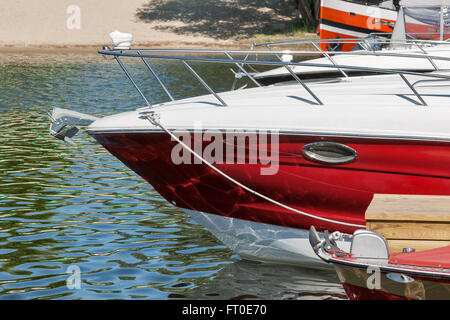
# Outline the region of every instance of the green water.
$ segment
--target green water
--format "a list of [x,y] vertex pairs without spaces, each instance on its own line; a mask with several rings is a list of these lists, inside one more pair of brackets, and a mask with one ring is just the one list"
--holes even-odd
[[[242,260],[218,241],[212,235],[158,195],[152,187],[114,158],[83,131],[76,138],[77,145],[68,145],[49,136],[49,121],[46,114],[53,107],[60,107],[96,115],[106,115],[133,109],[144,105],[114,61],[94,54],[80,55],[0,55],[0,299],[226,299],[235,298],[274,299],[343,299],[345,295],[333,272],[312,271],[288,266],[275,266]],[[207,93],[180,63],[173,62],[154,62],[153,66],[176,98]],[[168,98],[145,71],[145,67],[133,61],[125,61],[152,103],[164,102]],[[217,91],[230,89],[233,78],[228,66],[194,66]],[[67,281],[72,274],[68,272],[74,265],[79,271],[80,288],[71,288]]]

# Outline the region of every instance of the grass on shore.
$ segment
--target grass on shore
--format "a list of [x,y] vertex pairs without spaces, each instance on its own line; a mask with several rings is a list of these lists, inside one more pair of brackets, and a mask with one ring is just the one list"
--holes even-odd
[[256,43],[262,43],[282,41],[287,41],[305,39],[314,39],[318,38],[315,26],[306,25],[302,19],[296,19],[292,21],[280,26],[281,28],[278,29],[274,28],[265,32],[258,33],[251,37],[247,39],[243,40],[235,40],[242,45]]

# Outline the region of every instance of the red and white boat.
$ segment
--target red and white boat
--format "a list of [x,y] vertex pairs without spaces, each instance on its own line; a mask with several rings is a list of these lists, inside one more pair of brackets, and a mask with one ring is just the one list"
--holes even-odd
[[428,40],[447,40],[450,36],[450,17],[448,13],[448,8],[450,2],[446,0],[436,0],[424,1],[412,0],[390,1],[356,1],[334,0],[322,0],[321,5],[320,34],[320,39],[324,40],[335,39],[339,41],[335,42],[325,42],[321,43],[322,50],[335,51],[348,51],[353,50],[355,43],[349,42],[340,42],[339,39],[360,39],[365,37],[370,34],[386,35],[387,36],[394,32],[394,27],[397,23],[399,18],[403,20],[406,26],[406,31],[409,38]]
[[450,5],[450,1],[446,0],[434,0],[423,2],[425,1],[411,0],[403,0],[400,4],[399,18],[403,24],[405,24],[406,33],[409,38],[429,40],[437,40],[444,41],[450,38],[450,17],[448,12],[448,8]]
[[[361,39],[372,33],[384,34],[389,35],[393,31],[397,16],[397,8],[394,2],[398,3],[400,1],[367,1],[359,0],[355,1],[337,0],[321,0],[320,23],[320,39],[324,40],[331,39]],[[355,42],[342,42],[338,41],[329,43],[325,42],[321,42],[321,49],[328,51],[350,51],[355,47]]]
[[[307,61],[316,64],[353,65],[363,67],[376,67],[381,65],[387,69],[408,70],[420,72],[429,72],[435,70],[450,70],[450,43],[446,41],[449,35],[450,19],[446,11],[450,1],[438,0],[429,1],[425,3],[412,0],[405,0],[400,2],[397,21],[392,32],[392,37],[387,38],[373,35],[368,37],[344,37],[339,36],[327,38],[280,42],[261,44],[255,44],[254,47],[287,48],[293,45],[304,44],[313,45],[320,50],[330,46],[338,46],[347,49],[352,46],[353,51],[343,50],[334,52],[331,54],[321,51],[322,57]],[[291,66],[292,71],[302,79],[311,79],[345,77],[365,73],[358,70],[349,70],[345,68],[331,68],[316,66]],[[284,67],[280,67],[253,75],[255,79],[264,84],[271,84],[284,81],[293,81],[292,73]],[[418,59],[411,56],[402,56],[398,54],[406,54],[428,56],[430,59]],[[433,61],[432,56],[447,57],[447,60],[439,60]],[[290,52],[286,50],[286,56]],[[372,55],[374,51],[378,55]]]
[[[167,201],[180,208],[213,233],[216,237],[242,257],[257,260],[272,261],[328,268],[326,264],[318,258],[308,243],[308,228],[313,224],[320,230],[337,230],[348,233],[365,227],[365,213],[375,193],[388,194],[450,195],[450,113],[448,93],[450,74],[437,72],[424,75],[406,71],[400,74],[391,70],[382,70],[392,74],[353,78],[349,81],[342,81],[277,86],[261,87],[218,93],[214,92],[187,62],[228,63],[241,65],[245,63],[282,64],[277,62],[205,58],[205,51],[152,49],[142,50],[104,49],[101,54],[115,57],[147,104],[143,108],[98,119],[59,109],[53,112],[52,134],[62,139],[75,133],[63,131],[71,125],[89,125],[86,131],[112,154],[152,185]],[[148,102],[121,61],[121,56],[142,58],[151,71],[147,58],[179,60],[212,94],[152,105]],[[192,56],[195,51],[203,56]],[[168,90],[158,78],[163,89]],[[238,54],[230,50],[227,54]]]
[[325,231],[325,237],[321,239],[313,226],[310,230],[310,243],[318,256],[328,263],[333,265],[349,299],[354,300],[450,300],[450,246],[437,248],[416,252],[411,248],[405,248],[403,253],[389,253],[388,245],[384,237],[374,232],[363,230],[356,230],[352,237],[350,250],[342,250],[335,241],[343,236],[338,233],[329,234]]
[[340,0],[321,0],[320,39],[325,40],[334,39],[339,40],[336,42],[322,42],[321,45],[322,50],[331,51],[349,51],[354,49],[355,43],[351,42],[339,41],[341,39],[360,39],[365,37],[370,34],[374,34],[390,36],[399,17],[397,13],[402,17],[405,15],[406,28],[408,36],[415,39],[434,40],[447,40],[449,36],[450,27],[447,9],[449,2],[444,0],[421,1],[415,0],[389,1],[366,1],[358,0],[354,1]]

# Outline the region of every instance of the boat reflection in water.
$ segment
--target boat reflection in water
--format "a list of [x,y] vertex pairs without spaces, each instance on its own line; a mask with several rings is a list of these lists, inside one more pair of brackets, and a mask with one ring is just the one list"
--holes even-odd
[[309,300],[348,299],[334,271],[316,270],[285,265],[276,265],[251,261],[241,260],[225,266],[214,278],[214,282],[211,284],[202,285],[192,290],[186,298],[193,299],[211,299],[228,300],[251,299],[282,300],[291,299],[304,300]]

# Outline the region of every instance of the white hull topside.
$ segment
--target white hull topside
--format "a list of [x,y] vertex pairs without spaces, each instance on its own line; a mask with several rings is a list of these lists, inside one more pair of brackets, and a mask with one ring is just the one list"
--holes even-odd
[[390,14],[389,18],[396,19],[397,13],[394,6],[391,1],[383,1],[374,5],[367,4],[357,3],[351,1],[339,0],[321,0],[321,7],[324,7],[332,9],[347,12],[351,12],[360,15],[368,16],[369,14],[373,15],[379,12],[383,13],[383,15]]
[[[160,122],[167,128],[177,130],[195,129],[197,125],[206,130],[272,130],[280,133],[301,134],[313,134],[386,138],[440,140],[448,141],[450,137],[450,128],[448,121],[450,114],[447,91],[449,81],[432,81],[420,83],[414,86],[429,106],[423,106],[405,82],[397,74],[361,77],[353,77],[348,81],[338,81],[331,83],[309,83],[308,87],[323,101],[324,105],[319,105],[300,84],[255,88],[218,93],[228,106],[221,106],[213,95],[200,96],[177,101],[164,103],[150,108],[143,108],[101,118],[88,127],[88,132],[141,132],[162,131],[159,127],[152,124],[141,113],[147,111],[155,111],[160,117]],[[408,80],[412,83],[418,80],[434,79],[407,75]]]
[[[347,53],[337,53],[331,57],[337,65],[349,65],[357,67],[362,67],[377,68],[382,67],[386,69],[398,70],[421,71],[431,71],[435,70],[431,62],[427,59],[420,58],[370,55],[362,55]],[[339,69],[327,67],[292,66],[291,69],[301,77],[301,75],[328,73],[339,73]],[[433,46],[424,46],[424,50],[426,51],[428,56],[437,56],[450,59],[450,43]],[[280,67],[253,75],[255,79],[262,79],[272,77],[281,77],[290,75],[289,71],[284,67]],[[422,50],[415,46],[408,49],[391,49],[387,48],[379,51],[381,53],[410,54],[414,54],[426,56]],[[450,61],[434,59],[433,61],[440,70],[450,70]],[[327,56],[309,60],[303,62],[331,65],[333,64]],[[350,70],[343,68],[344,72]]]
[[[315,254],[309,242],[309,231],[307,230],[286,227],[256,222],[195,211],[187,209],[183,209],[192,219],[210,231],[213,235],[234,252],[244,259],[260,261],[270,263],[279,263],[317,269],[333,269],[332,265],[326,263]],[[340,247],[350,250],[350,242],[342,241],[338,241]]]

